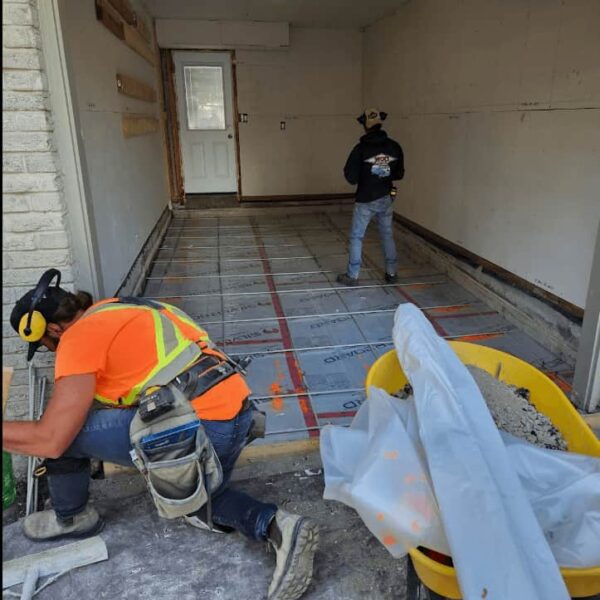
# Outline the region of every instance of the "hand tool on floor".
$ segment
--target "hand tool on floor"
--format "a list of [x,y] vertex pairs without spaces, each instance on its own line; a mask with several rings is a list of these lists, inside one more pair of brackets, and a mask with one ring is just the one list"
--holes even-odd
[[[20,600],[29,600],[41,590],[55,581],[62,575],[76,568],[109,559],[105,542],[98,535],[84,540],[47,550],[42,552],[3,562],[2,573],[2,590],[23,583]],[[36,590],[37,578],[54,575],[37,589]]]

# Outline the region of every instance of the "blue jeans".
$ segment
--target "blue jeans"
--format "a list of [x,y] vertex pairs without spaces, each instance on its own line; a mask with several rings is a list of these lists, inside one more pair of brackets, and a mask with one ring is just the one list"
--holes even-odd
[[392,275],[396,273],[397,256],[393,233],[393,211],[392,207],[393,199],[388,195],[367,203],[355,203],[350,236],[349,253],[349,260],[347,270],[347,276],[354,278],[358,278],[361,266],[362,242],[367,228],[372,218],[377,215],[380,236],[385,259],[385,265],[386,273]]
[[[60,470],[61,463],[75,464],[78,470],[74,472],[48,475],[48,484],[53,507],[59,517],[65,519],[83,511],[88,501],[90,472],[89,459],[93,458],[126,466],[133,466],[129,454],[131,447],[129,439],[129,426],[136,409],[101,409],[91,410],[83,427],[69,448],[60,459],[47,461],[49,471]],[[223,421],[202,421],[204,428],[220,460],[223,470],[223,483],[212,496],[212,518],[216,524],[236,529],[250,539],[265,540],[268,527],[277,509],[276,505],[263,503],[240,491],[229,488],[228,484],[235,463],[245,444],[252,419],[252,410],[244,410],[231,420]]]

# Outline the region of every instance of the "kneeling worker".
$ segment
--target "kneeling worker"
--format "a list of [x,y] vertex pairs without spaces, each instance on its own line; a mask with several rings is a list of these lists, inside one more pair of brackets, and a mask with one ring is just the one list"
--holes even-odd
[[[3,449],[9,452],[45,458],[52,509],[34,513],[23,520],[26,537],[40,541],[91,536],[100,531],[104,523],[95,509],[87,504],[91,458],[131,466],[133,462],[143,473],[160,515],[172,518],[182,515],[190,525],[215,531],[238,530],[250,539],[267,541],[276,549],[276,567],[268,592],[268,599],[292,600],[301,596],[311,582],[314,553],[318,542],[318,527],[312,520],[289,513],[228,487],[229,477],[248,436],[253,419],[247,383],[237,365],[213,347],[207,335],[189,316],[174,306],[140,298],[111,298],[93,304],[91,296],[83,291],[73,294],[60,287],[60,272],[52,268],[44,274],[36,287],[18,300],[11,314],[11,325],[29,345],[28,362],[41,344],[56,353],[54,390],[41,420],[3,422]],[[195,476],[189,503],[178,484],[192,457]],[[175,501],[165,496],[173,488]],[[177,463],[179,470],[163,469]]]

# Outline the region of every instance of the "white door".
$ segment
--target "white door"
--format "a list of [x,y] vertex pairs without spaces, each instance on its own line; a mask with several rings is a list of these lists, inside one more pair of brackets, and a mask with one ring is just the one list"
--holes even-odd
[[178,117],[183,166],[184,185],[185,193],[218,193],[237,192],[235,137],[235,128],[233,110],[231,57],[229,53],[203,52],[175,52],[173,55],[175,67]]

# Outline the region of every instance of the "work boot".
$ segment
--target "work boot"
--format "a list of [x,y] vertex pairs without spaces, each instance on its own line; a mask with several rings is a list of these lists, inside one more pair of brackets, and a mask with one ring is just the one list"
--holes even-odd
[[398,279],[397,274],[393,274],[385,273],[385,282],[389,284],[396,284]]
[[317,524],[305,517],[291,514],[279,509],[276,514],[269,528],[268,542],[272,544],[276,552],[276,566],[268,592],[268,600],[295,600],[300,597],[309,586],[312,576],[314,554],[318,544],[319,532]]
[[358,278],[355,278],[351,277],[345,273],[341,274],[339,274],[336,279],[337,282],[347,286],[356,286],[358,283]]
[[87,506],[83,511],[67,519],[60,519],[54,510],[46,510],[34,513],[26,517],[23,521],[23,530],[26,537],[34,541],[48,541],[66,538],[86,538],[98,533],[104,528],[104,521],[93,507]]

